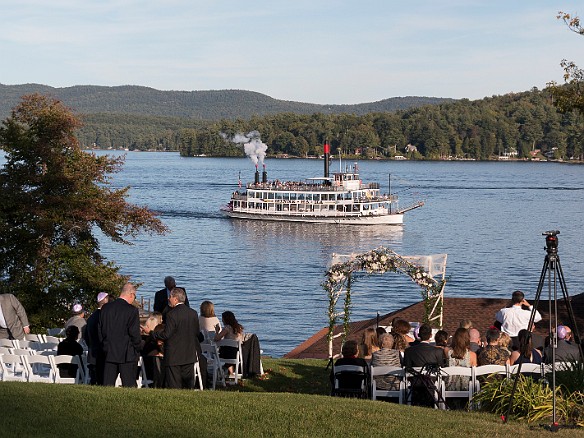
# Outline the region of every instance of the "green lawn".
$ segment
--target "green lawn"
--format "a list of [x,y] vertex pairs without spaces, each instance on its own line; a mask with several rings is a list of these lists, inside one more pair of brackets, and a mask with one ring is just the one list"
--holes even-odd
[[[80,385],[53,385],[38,383],[0,383],[0,436],[44,437],[48,436],[113,437],[158,436],[195,436],[224,437],[289,436],[308,437],[367,436],[374,435],[404,437],[493,437],[497,436],[532,437],[545,433],[541,427],[515,422],[503,424],[497,416],[482,413],[450,412],[406,406],[376,401],[334,398],[319,394],[328,392],[327,374],[324,369],[325,361],[264,360],[264,368],[271,370],[263,380],[245,381],[243,386],[217,391],[193,391],[89,387]],[[554,437],[584,437],[584,431],[561,429]]]

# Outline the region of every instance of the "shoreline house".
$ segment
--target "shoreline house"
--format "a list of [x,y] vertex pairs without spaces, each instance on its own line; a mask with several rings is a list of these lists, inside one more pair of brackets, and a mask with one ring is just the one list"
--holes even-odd
[[[444,297],[443,314],[444,329],[452,336],[462,320],[470,319],[483,336],[488,328],[493,325],[497,311],[512,304],[509,299],[491,298],[466,298]],[[328,326],[319,331],[284,356],[284,358],[293,359],[313,358],[322,359],[328,359],[328,345],[327,338]],[[379,316],[379,326],[389,326],[395,317],[411,322],[421,322],[424,314],[424,302],[420,301],[404,308]],[[537,307],[542,316],[542,321],[536,324],[536,333],[545,337],[548,333],[549,327],[549,301],[543,292]],[[584,293],[569,297],[581,338],[584,328]],[[348,338],[360,342],[364,329],[377,326],[377,317],[366,320],[351,322]],[[558,303],[558,322],[571,326],[569,316],[563,298]],[[341,335],[333,341],[333,354],[340,354],[341,342]],[[342,332],[342,324],[335,327],[335,335]]]

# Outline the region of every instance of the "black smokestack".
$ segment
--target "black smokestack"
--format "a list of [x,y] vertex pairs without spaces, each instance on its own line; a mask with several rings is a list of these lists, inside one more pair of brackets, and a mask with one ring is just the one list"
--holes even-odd
[[262,182],[264,184],[268,182],[268,180],[266,168],[265,164],[263,164]]
[[260,181],[259,177],[259,173],[258,166],[256,163],[256,168],[254,181],[255,185],[258,185]]
[[329,163],[330,151],[330,147],[327,141],[325,139],[324,148],[324,177],[327,178],[329,177]]

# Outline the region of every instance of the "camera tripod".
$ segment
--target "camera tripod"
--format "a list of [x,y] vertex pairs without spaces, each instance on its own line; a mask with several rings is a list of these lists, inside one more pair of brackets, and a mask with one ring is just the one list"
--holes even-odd
[[[528,345],[537,309],[546,278],[548,286],[549,318],[549,335],[551,355],[551,359],[547,358],[546,362],[550,362],[552,372],[551,387],[553,400],[552,413],[552,424],[548,427],[552,431],[557,431],[559,427],[556,418],[556,358],[558,314],[557,299],[557,287],[559,283],[567,310],[574,339],[579,351],[579,360],[584,364],[584,357],[579,333],[570,299],[568,293],[558,253],[558,235],[561,231],[544,231],[546,246],[546,254],[535,297],[527,329],[529,334],[520,346],[520,352]],[[513,407],[513,400],[521,370],[522,362],[520,362],[515,376],[506,415],[502,418],[505,423],[508,419]]]

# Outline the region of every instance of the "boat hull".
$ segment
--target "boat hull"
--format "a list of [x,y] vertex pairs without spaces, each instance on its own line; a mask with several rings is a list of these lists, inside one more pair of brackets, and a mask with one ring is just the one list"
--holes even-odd
[[336,216],[332,215],[328,216],[295,215],[266,213],[250,213],[234,211],[225,211],[224,209],[223,213],[232,218],[252,220],[291,222],[312,223],[338,224],[357,225],[403,225],[404,213],[372,216],[365,215],[359,216]]

